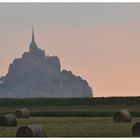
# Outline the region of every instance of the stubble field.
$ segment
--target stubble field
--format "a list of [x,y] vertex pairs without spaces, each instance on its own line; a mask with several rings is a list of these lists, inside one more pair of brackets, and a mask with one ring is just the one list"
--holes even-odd
[[111,117],[32,117],[28,119],[18,119],[18,126],[16,127],[0,127],[0,137],[15,137],[16,135],[17,128],[24,125],[35,124],[41,124],[46,130],[48,138],[49,137],[131,137],[132,135],[131,129],[134,123],[138,121],[140,121],[140,118],[133,118],[132,122],[130,123],[114,123]]
[[[140,107],[139,109],[140,103],[139,98],[135,98],[131,100],[131,98],[112,99],[104,99],[99,99],[61,99],[37,99],[29,100],[24,99],[20,100],[12,99],[1,99],[0,102],[1,107],[0,108],[0,115],[5,114],[11,113],[15,113],[16,109],[23,108],[25,107],[30,109],[31,113],[31,117],[28,119],[17,119],[17,127],[0,127],[0,137],[15,137],[17,129],[21,126],[33,124],[41,124],[46,130],[48,137],[132,137],[132,128],[135,123],[140,121]],[[127,108],[132,115],[132,121],[129,123],[113,123],[113,116],[115,112],[123,108]]]

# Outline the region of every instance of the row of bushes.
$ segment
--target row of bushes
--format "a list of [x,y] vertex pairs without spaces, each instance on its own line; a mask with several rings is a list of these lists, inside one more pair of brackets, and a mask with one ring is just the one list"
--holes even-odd
[[109,98],[100,97],[96,98],[94,97],[92,98],[41,98],[23,99],[11,99],[1,98],[0,101],[0,106],[6,107],[7,106],[69,106],[90,105],[90,106],[93,105],[140,105],[140,97],[107,97]]
[[[50,112],[46,111],[48,112],[33,112],[32,115],[34,117],[112,117],[114,114],[114,112],[86,112],[88,111],[84,112],[80,111],[76,112]],[[140,117],[140,112],[133,112],[131,113],[133,117]]]
[[[115,112],[111,111],[113,112],[102,111],[104,112],[90,111],[43,111],[45,112],[39,111],[41,112],[32,112],[31,115],[33,117],[111,117],[113,116]],[[140,112],[131,112],[132,117],[140,117]],[[0,115],[3,115],[2,111],[1,113],[0,111]],[[13,113],[11,112],[6,112],[9,113]]]

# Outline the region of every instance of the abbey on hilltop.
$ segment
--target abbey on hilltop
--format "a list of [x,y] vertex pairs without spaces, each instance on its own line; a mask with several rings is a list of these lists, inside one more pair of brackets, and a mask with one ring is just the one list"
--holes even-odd
[[45,51],[40,49],[37,45],[35,41],[34,32],[34,28],[32,31],[32,40],[29,47],[29,52],[24,52],[21,58],[16,59],[10,64],[8,72],[6,76],[2,76],[0,79],[0,97],[7,98],[24,98],[45,97],[91,97],[93,96],[91,86],[90,88],[87,82],[87,81],[82,79],[81,77],[73,75],[71,71],[63,70],[61,70],[61,65],[58,57],[56,56],[47,56],[45,55]]

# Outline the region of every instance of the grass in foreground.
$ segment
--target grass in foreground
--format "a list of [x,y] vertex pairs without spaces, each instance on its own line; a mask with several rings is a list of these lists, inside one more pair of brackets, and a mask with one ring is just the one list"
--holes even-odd
[[19,126],[21,126],[31,124],[41,124],[45,127],[48,137],[131,137],[132,135],[131,131],[132,127],[135,122],[140,121],[140,118],[133,118],[132,122],[130,123],[114,123],[112,119],[113,118],[107,117],[64,117],[32,117],[29,119],[18,119],[18,126],[16,127],[0,127],[0,137],[15,137],[16,131]]

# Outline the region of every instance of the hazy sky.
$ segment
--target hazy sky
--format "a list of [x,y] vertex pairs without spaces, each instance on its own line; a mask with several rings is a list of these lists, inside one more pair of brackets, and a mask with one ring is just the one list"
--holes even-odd
[[24,3],[18,4],[14,3],[10,4],[4,4],[0,3],[0,76],[4,75],[7,73],[9,65],[13,60],[15,58],[20,58],[24,51],[28,51],[31,38],[31,32],[32,24],[35,24],[35,38],[39,48],[45,49],[46,55],[56,55],[60,58],[62,69],[70,70],[75,74],[81,76],[88,81],[94,92],[94,96],[140,96],[140,4],[126,4],[121,3],[113,4],[82,3],[75,4],[69,3],[66,4],[62,3],[46,3],[38,4],[32,3],[28,4]]

